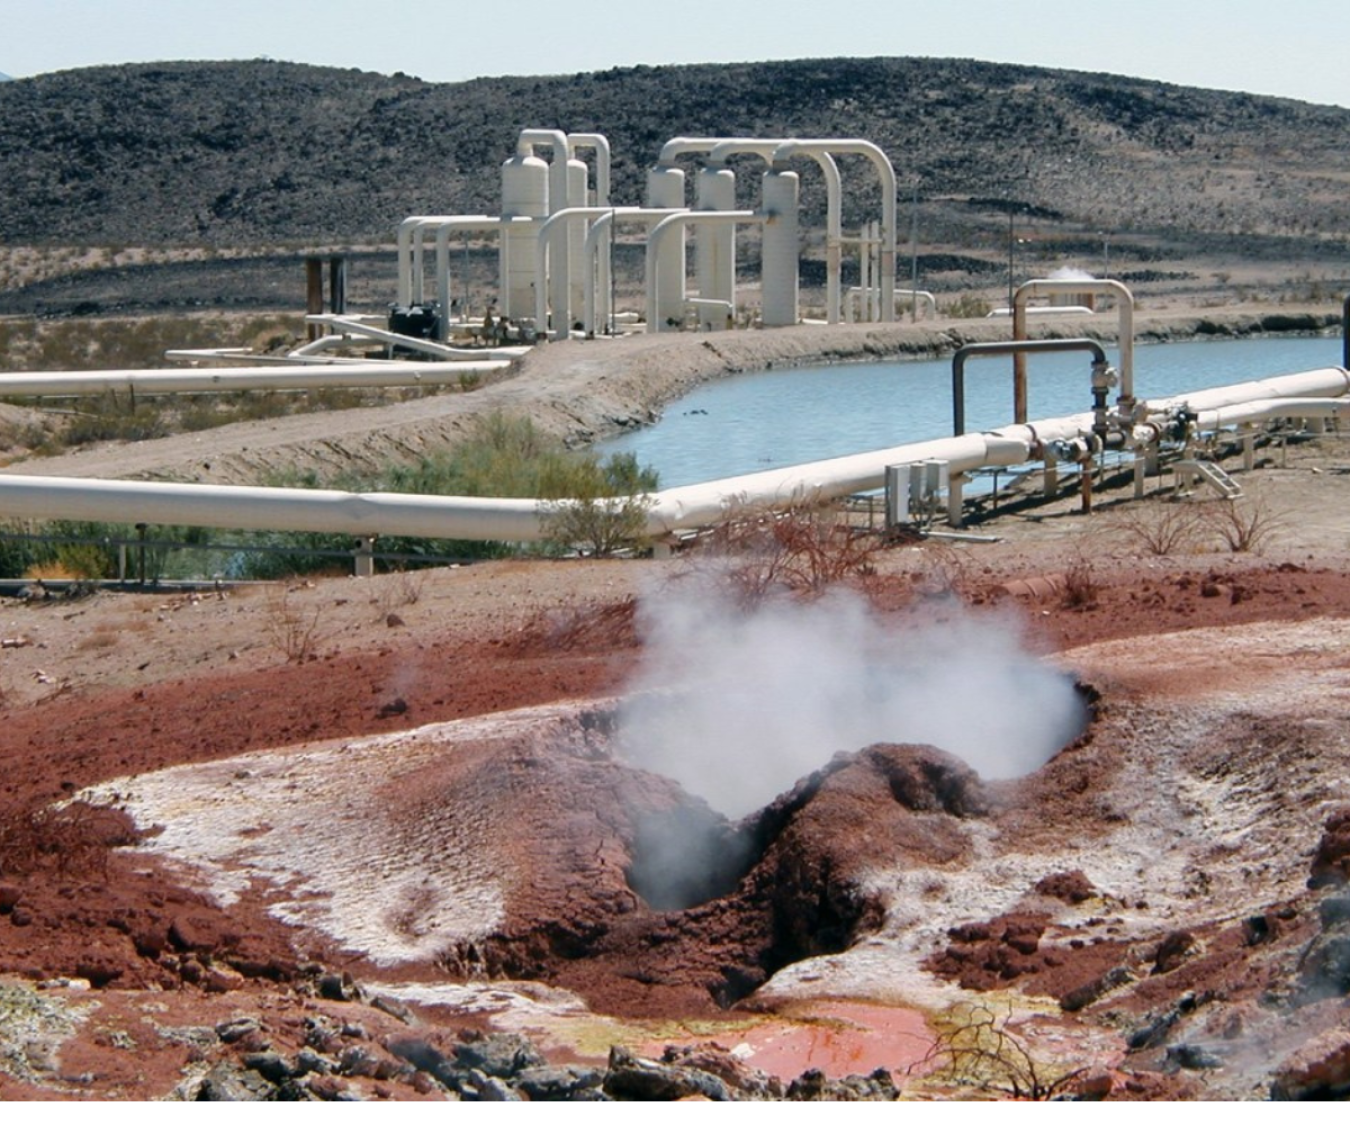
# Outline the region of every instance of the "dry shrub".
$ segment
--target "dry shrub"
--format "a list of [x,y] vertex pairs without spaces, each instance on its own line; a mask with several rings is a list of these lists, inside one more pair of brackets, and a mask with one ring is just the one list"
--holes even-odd
[[1037,1059],[1022,1038],[1011,1031],[1011,1010],[1001,1014],[983,1003],[957,1004],[926,1055],[911,1071],[983,1092],[1023,1100],[1043,1101],[1052,1098],[1083,1073],[1083,1068],[1064,1070]]
[[851,527],[842,514],[830,507],[796,507],[785,512],[747,513],[721,524],[702,545],[702,552],[725,562],[724,572],[739,602],[752,605],[779,591],[812,597],[841,582],[867,580],[876,572],[872,561],[882,545],[878,537]]
[[1129,548],[1149,555],[1161,557],[1194,551],[1206,536],[1208,518],[1204,505],[1176,501],[1152,500],[1128,503],[1112,512],[1110,523],[1117,536],[1124,540]]
[[1263,500],[1234,500],[1206,508],[1206,524],[1213,533],[1217,535],[1232,553],[1259,553],[1267,540],[1283,527],[1283,519]]
[[302,663],[316,658],[318,647],[324,639],[320,629],[322,606],[316,605],[307,611],[292,602],[289,591],[284,590],[270,595],[264,620],[264,630],[270,644],[284,655],[288,663]]
[[514,655],[554,654],[560,651],[606,651],[635,647],[638,643],[636,599],[630,596],[616,602],[576,607],[539,614],[506,643],[506,649]]
[[55,806],[36,801],[0,816],[0,872],[6,876],[26,876],[48,871],[58,878],[107,878],[109,854],[112,848],[135,845],[141,836],[128,814],[120,807],[77,802]]
[[1095,607],[1100,590],[1094,567],[1090,561],[1080,557],[1073,562],[1065,572],[1063,587],[1061,594],[1061,605],[1068,609],[1089,609]]
[[376,620],[385,620],[398,609],[417,604],[421,599],[427,578],[427,570],[405,570],[398,571],[382,580],[378,596],[372,599],[371,604],[377,607]]

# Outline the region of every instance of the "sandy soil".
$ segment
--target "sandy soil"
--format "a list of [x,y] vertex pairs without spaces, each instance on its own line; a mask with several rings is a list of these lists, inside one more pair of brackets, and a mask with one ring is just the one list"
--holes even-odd
[[[1091,708],[1087,732],[1026,777],[991,781],[931,747],[822,745],[814,771],[735,830],[670,781],[627,764],[612,716],[657,646],[645,607],[694,582],[712,564],[694,552],[671,560],[506,562],[372,579],[32,600],[0,606],[0,805],[0,1097],[77,1099],[193,1096],[211,1066],[264,1048],[294,1055],[330,1026],[382,1060],[410,1033],[445,1046],[473,1030],[524,1031],[556,1062],[603,1060],[614,1043],[655,1055],[662,1044],[720,1044],[746,1063],[789,1079],[814,1066],[834,1076],[886,1067],[913,1098],[966,1094],[953,1067],[908,1072],[970,1010],[991,1012],[1051,1075],[1081,1069],[1088,1089],[1114,1097],[1259,1098],[1328,1062],[1347,1020],[1332,901],[1350,869],[1332,822],[1349,804],[1344,704],[1350,655],[1350,514],[1338,438],[1266,448],[1235,510],[1268,529],[1253,552],[1223,547],[1223,501],[1166,501],[1170,479],[1152,482],[1145,502],[1104,491],[1089,515],[1074,498],[994,516],[970,529],[979,537],[879,547],[852,582],[887,636],[970,619],[1018,629],[1027,660],[1072,676]],[[711,839],[721,882],[689,905],[653,907],[636,875],[657,823]],[[444,1090],[395,1067],[336,1070],[348,1094],[392,1098],[444,1097]],[[1185,525],[1168,555],[1150,548],[1167,520]],[[232,1039],[217,1029],[247,1016],[254,1030]]]

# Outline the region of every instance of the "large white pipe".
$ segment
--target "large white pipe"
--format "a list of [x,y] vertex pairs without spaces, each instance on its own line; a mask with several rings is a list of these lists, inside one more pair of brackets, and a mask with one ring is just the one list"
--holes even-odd
[[0,514],[5,518],[41,520],[64,519],[207,527],[348,534],[353,536],[398,535],[433,538],[516,541],[540,539],[540,501],[468,497],[442,497],[387,493],[360,494],[336,491],[26,476],[0,474]]
[[468,362],[412,362],[366,361],[347,364],[313,364],[300,367],[259,366],[242,368],[73,371],[0,374],[0,397],[50,396],[55,397],[79,397],[112,394],[229,393],[248,390],[290,390],[332,387],[384,387],[459,384],[466,375],[491,373],[509,367],[509,359]]
[[1263,400],[1322,398],[1334,398],[1350,395],[1350,372],[1338,367],[1327,367],[1222,386],[1156,400],[1148,400],[1146,406],[1149,415],[1171,411],[1183,406],[1197,412],[1217,410]]
[[634,219],[652,225],[674,214],[686,213],[684,208],[665,209],[644,207],[631,208],[610,208],[594,220],[589,229],[583,251],[584,260],[589,263],[599,260],[600,268],[586,270],[585,279],[583,327],[586,334],[595,334],[608,319],[610,314],[609,272],[606,252],[612,245],[614,222]]
[[[545,538],[549,504],[536,500],[430,496],[99,480],[0,474],[0,518],[81,520],[343,533],[355,536],[389,535],[524,542]],[[645,533],[652,537],[715,524],[738,512],[777,505],[826,500],[883,487],[887,465],[933,460],[947,461],[951,474],[1023,464],[1040,456],[1045,445],[1091,434],[1095,416],[1089,412],[974,434],[939,439],[660,491],[651,495]],[[1297,396],[1282,404],[1296,416],[1302,416],[1308,398],[1338,398],[1350,391],[1350,371],[1329,368],[1179,396],[1148,405],[1155,411],[1200,402],[1205,410],[1239,405],[1244,394],[1255,412],[1280,409],[1280,391],[1290,390]]]

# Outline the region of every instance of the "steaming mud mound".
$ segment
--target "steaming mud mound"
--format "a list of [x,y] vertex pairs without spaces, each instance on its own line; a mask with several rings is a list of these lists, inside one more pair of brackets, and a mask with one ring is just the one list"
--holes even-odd
[[180,882],[226,907],[264,904],[270,917],[301,927],[368,980],[524,978],[575,990],[597,1010],[632,1016],[711,1012],[749,996],[784,964],[841,951],[881,923],[887,908],[866,886],[876,864],[951,867],[968,860],[968,842],[956,824],[985,813],[988,803],[973,772],[932,748],[880,746],[836,758],[762,812],[736,827],[668,781],[609,758],[610,713],[602,708],[559,705],[437,725],[411,732],[247,755],[112,782],[88,792],[91,800],[119,799],[143,830],[154,830],[144,853],[178,865]]
[[[724,1008],[750,995],[783,966],[811,957],[843,951],[882,922],[886,905],[867,890],[868,876],[876,864],[958,865],[965,855],[965,842],[954,822],[983,813],[986,803],[975,775],[955,759],[931,748],[876,746],[857,754],[841,755],[734,831],[699,803],[671,806],[683,814],[662,827],[679,826],[685,836],[646,832],[640,815],[630,839],[611,842],[628,848],[627,883],[659,898],[672,894],[672,884],[657,877],[679,867],[666,849],[679,848],[685,859],[705,860],[717,852],[721,862],[703,870],[698,895],[726,889],[721,898],[663,911],[634,894],[632,908],[593,928],[587,947],[547,945],[540,938],[557,932],[558,919],[517,921],[526,933],[498,932],[479,944],[492,968],[544,980],[584,995],[593,1008],[630,1016],[692,1014]],[[518,956],[522,948],[535,954],[532,964]],[[676,881],[679,890],[692,890],[696,884]]]

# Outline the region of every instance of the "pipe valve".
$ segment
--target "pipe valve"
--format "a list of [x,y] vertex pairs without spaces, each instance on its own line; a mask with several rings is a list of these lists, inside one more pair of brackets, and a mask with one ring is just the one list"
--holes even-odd
[[1198,418],[1197,412],[1191,410],[1186,403],[1169,413],[1166,434],[1172,440],[1178,442],[1185,442],[1192,433]]

